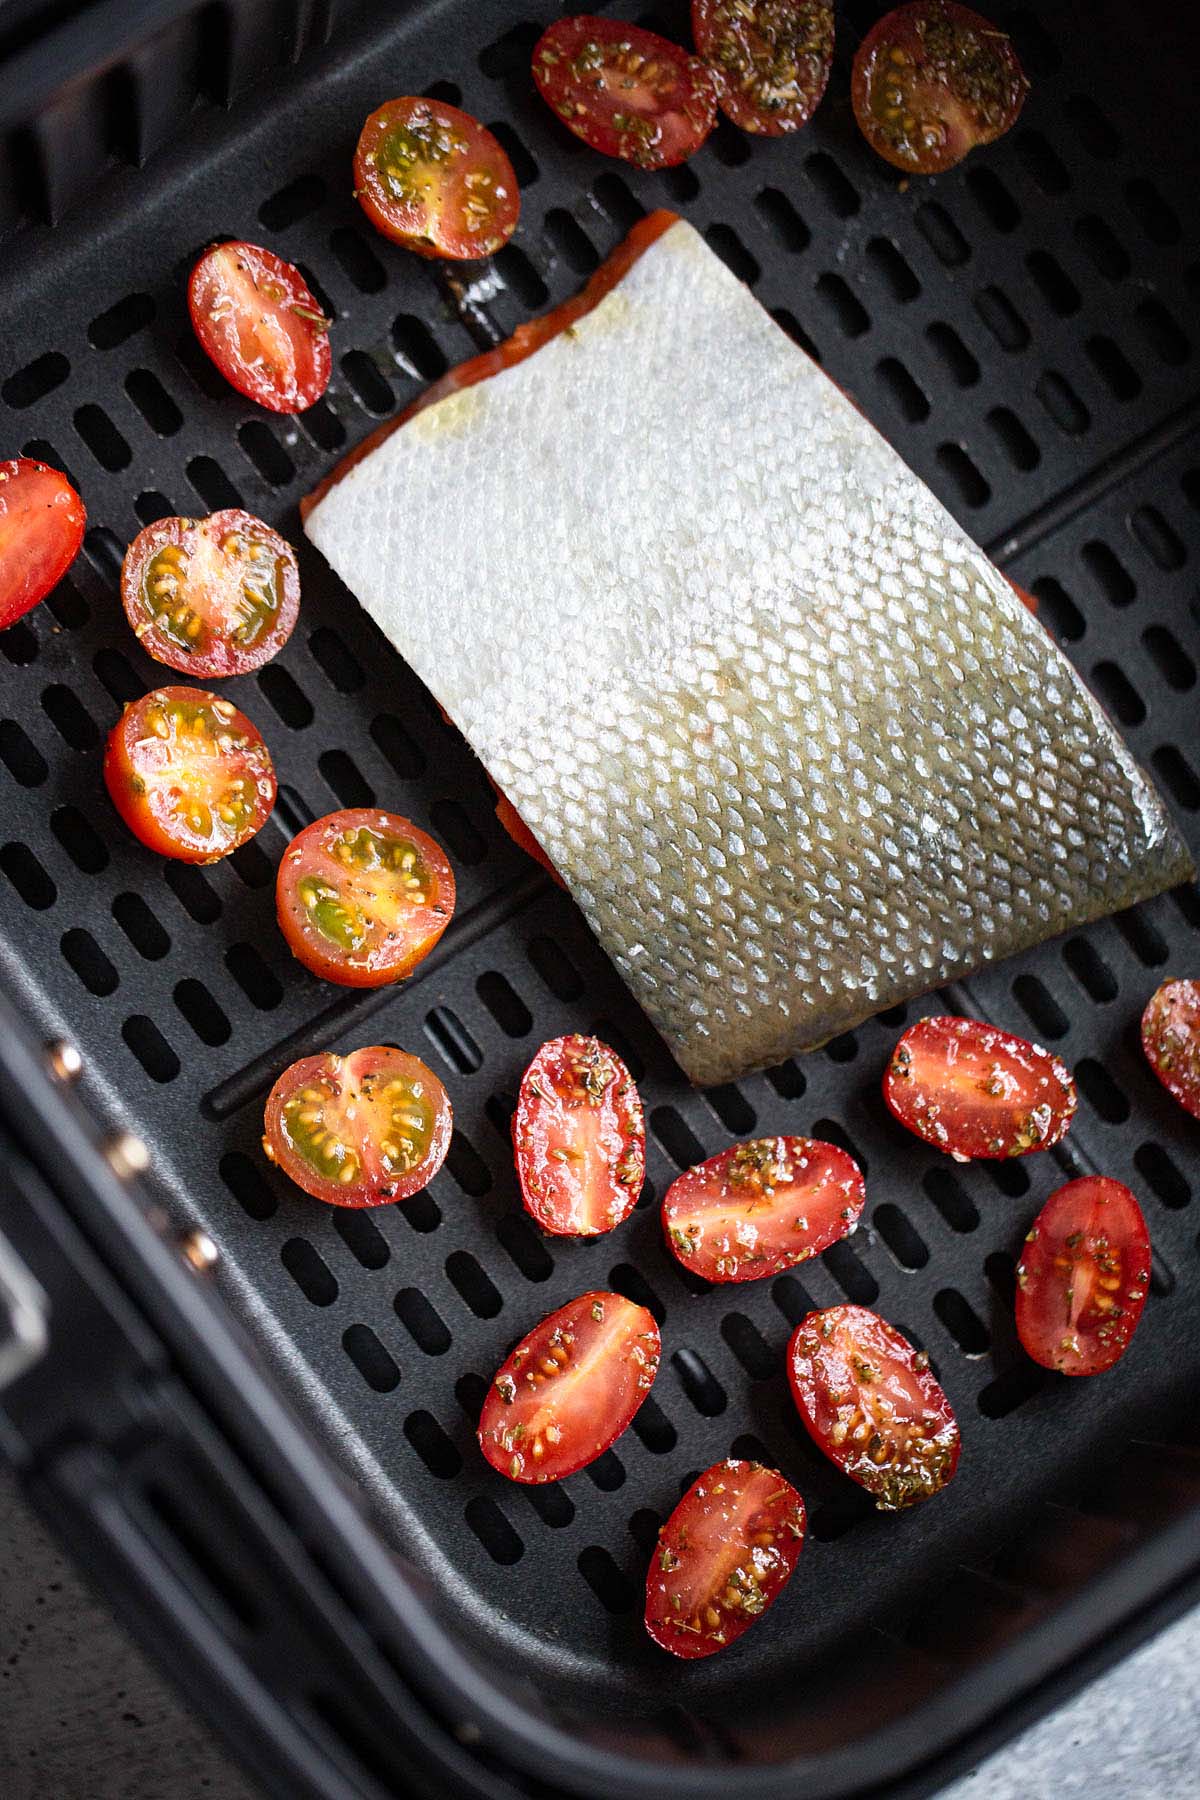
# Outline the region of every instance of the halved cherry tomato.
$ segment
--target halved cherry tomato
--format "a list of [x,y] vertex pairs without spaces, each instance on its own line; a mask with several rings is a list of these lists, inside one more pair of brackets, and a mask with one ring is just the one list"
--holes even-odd
[[503,1475],[522,1483],[541,1483],[566,1477],[596,1459],[625,1431],[642,1404],[656,1376],[661,1350],[659,1330],[648,1310],[613,1292],[593,1291],[577,1297],[545,1318],[509,1355],[492,1381],[480,1418],[477,1438],[486,1460]]
[[1109,1369],[1125,1352],[1142,1313],[1151,1275],[1151,1244],[1145,1220],[1134,1194],[1118,1180],[1090,1175],[1069,1182],[1050,1196],[1028,1233],[1017,1270],[1016,1327],[1023,1348],[1038,1363],[1067,1375],[1088,1376]]
[[714,74],[720,107],[737,126],[752,133],[777,136],[797,130],[809,120],[825,92],[832,66],[835,28],[832,0],[692,0],[692,27],[698,51]]
[[574,1034],[543,1043],[522,1079],[513,1120],[515,1159],[525,1208],[545,1231],[561,1235],[591,1236],[613,1229],[631,1213],[645,1180],[645,1129],[641,1102],[633,1079],[617,1054],[594,1037]]
[[791,1576],[804,1541],[806,1516],[803,1498],[782,1476],[758,1463],[731,1459],[713,1465],[688,1489],[662,1529],[647,1577],[645,1623],[653,1642],[677,1657],[690,1660],[706,1657],[736,1641],[775,1600]]
[[842,1305],[808,1314],[797,1327],[788,1345],[788,1372],[792,1395],[803,1422],[814,1442],[840,1469],[874,1496],[879,1511],[896,1511],[926,1499],[941,1490],[955,1474],[960,1454],[960,1433],[950,1402],[930,1369],[928,1355],[917,1351],[895,1328],[864,1306]]
[[884,1100],[896,1118],[911,1131],[959,1161],[1016,1157],[1053,1146],[1065,1135],[1078,1104],[1075,1083],[1062,1061],[1041,1047],[989,1024],[962,1017],[938,1016],[920,1019],[899,1038],[883,1081]]
[[292,840],[279,865],[276,888],[277,919],[293,955],[316,975],[342,985],[365,988],[385,985],[407,976],[435,945],[451,920],[457,895],[454,875],[444,851],[436,841],[404,817],[369,807],[330,813],[303,830]]
[[955,166],[976,146],[990,144],[1010,129],[1021,111],[1029,86],[1007,34],[970,9],[951,0],[916,0],[893,10],[875,24],[863,40],[854,59],[851,92],[855,116],[868,143],[882,158],[907,173],[935,174]]
[[189,282],[189,308],[193,328],[203,349],[234,388],[268,410],[292,415],[308,408],[327,390],[331,372],[330,323],[298,269],[267,249],[237,240],[213,246],[196,263]]
[[495,814],[498,821],[514,843],[529,856],[540,864],[560,887],[565,887],[565,883],[541,845],[507,797],[492,782],[497,795]]
[[176,686],[154,690],[127,706],[108,737],[103,773],[110,794],[125,823],[146,846],[162,855],[185,862],[209,863],[226,856],[257,833],[271,813],[277,792],[272,758],[255,725],[231,702],[199,688]]
[[672,1183],[663,1199],[662,1216],[666,1239],[679,1262],[713,1282],[738,1282],[773,1276],[821,1252],[853,1230],[865,1202],[865,1187],[860,1167],[845,1151],[831,1144],[798,1136],[780,1136],[749,1141],[732,1147],[686,1171]]
[[63,474],[43,463],[22,457],[0,462],[0,630],[5,629],[43,600],[69,569],[80,549],[87,517],[82,500]]
[[122,602],[131,627],[147,653],[166,666],[193,675],[217,679],[251,672],[272,658],[288,640],[297,619],[300,594],[298,566],[292,546],[260,520],[240,509],[229,509],[201,519],[165,517],[144,528],[126,550],[121,577]]
[[593,149],[650,170],[679,164],[694,154],[712,130],[716,116],[716,83],[705,63],[662,36],[621,21],[585,14],[555,20],[541,36],[533,52],[533,77],[543,98],[567,127]]
[[425,1187],[443,1165],[452,1134],[452,1108],[443,1084],[422,1060],[392,1046],[373,1046],[342,1056],[326,1053],[303,1058],[289,1066],[274,1084],[266,1105],[263,1152],[309,1195],[336,1206],[359,1208],[403,1200]]
[[517,225],[520,208],[519,186],[509,158],[493,134],[470,115],[444,102],[409,96],[387,102],[368,117],[359,138],[354,161],[355,195],[370,221],[382,235],[426,258],[474,259],[489,256],[509,241]]
[[1163,983],[1151,998],[1144,1011],[1141,1027],[1143,1048],[1152,1068],[1162,1083],[1178,1102],[1196,1118],[1200,1118],[1200,980],[1178,979]]

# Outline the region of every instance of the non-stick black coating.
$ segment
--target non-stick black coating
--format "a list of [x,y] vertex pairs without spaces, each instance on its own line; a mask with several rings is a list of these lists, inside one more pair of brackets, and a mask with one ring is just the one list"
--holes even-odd
[[[778,1753],[816,1667],[835,1682],[822,1737],[840,1742],[871,1722],[853,1679],[861,1633],[937,1680],[1043,1608],[1053,1587],[1011,1540],[1036,1546],[1062,1502],[1090,1547],[1108,1476],[1135,1437],[1174,1442],[1200,1372],[1197,1126],[1162,1093],[1140,1057],[1135,1024],[1160,979],[1197,970],[1200,897],[1190,888],[981,975],[955,1003],[1050,1043],[1077,1070],[1083,1099],[1071,1143],[1141,1195],[1164,1274],[1125,1362],[1095,1383],[1042,1378],[1021,1357],[1011,1328],[1011,1269],[1028,1221],[1064,1173],[1051,1157],[960,1170],[900,1132],[877,1091],[899,1013],[735,1090],[689,1091],[570,905],[503,836],[482,770],[390,648],[300,538],[295,504],[352,444],[450,364],[575,290],[644,208],[680,209],[1021,584],[1156,777],[1200,850],[1196,579],[1200,532],[1195,140],[1184,68],[1124,6],[1003,10],[1033,85],[1019,129],[948,177],[904,184],[864,148],[848,108],[848,60],[872,9],[840,9],[838,66],[817,121],[797,139],[755,143],[725,125],[686,168],[646,176],[580,148],[534,95],[528,53],[550,10],[487,4],[410,10],[333,46],[225,113],[205,110],[144,176],[124,170],[59,226],[15,235],[0,270],[0,453],[33,452],[70,469],[90,508],[88,552],[53,601],[1,638],[2,970],[38,1020],[68,1024],[86,1056],[92,1097],[142,1132],[171,1212],[206,1226],[221,1249],[220,1283],[348,1468],[369,1487],[393,1542],[423,1566],[488,1661],[564,1719],[685,1708],[679,1747]],[[101,789],[100,746],[123,701],[164,679],[124,627],[114,582],[124,544],[149,518],[243,503],[299,542],[304,588],[300,628],[276,663],[227,689],[266,733],[281,774],[278,813],[251,848],[202,874],[157,861],[125,833]],[[379,800],[444,840],[459,875],[460,917],[418,978],[394,994],[344,997],[295,966],[274,927],[271,878],[287,836],[324,810]],[[877,1517],[809,1445],[792,1414],[781,1363],[789,1328],[807,1307],[850,1298],[875,1306],[929,1350],[964,1426],[962,1471],[943,1499],[900,1520]],[[367,1215],[337,1214],[295,1192],[260,1157],[261,1098],[283,1061],[313,1049],[388,1040],[427,1056],[452,1091],[459,1131],[447,1168],[419,1201]],[[649,1407],[614,1451],[559,1490],[517,1490],[485,1466],[472,1439],[484,1382],[518,1336],[575,1291],[610,1283],[661,1312],[665,1360]],[[665,1662],[641,1633],[640,1585],[657,1526],[697,1470],[732,1450],[776,1462],[808,1499],[812,1534],[788,1593],[732,1655],[685,1669]],[[851,1145],[868,1173],[868,1210],[854,1240],[782,1282],[696,1292],[661,1245],[656,1203],[679,1167],[752,1131],[804,1131]],[[523,185],[523,219],[513,246],[465,277],[475,334],[452,313],[436,271],[374,237],[350,195],[350,155],[361,118],[388,95],[434,89],[500,128]],[[638,1072],[650,1124],[649,1188],[630,1223],[592,1245],[543,1240],[520,1213],[507,1124],[520,1073],[541,1039],[572,1028],[606,1035]],[[298,421],[270,419],[228,390],[193,345],[183,297],[187,268],[205,242],[234,234],[300,262],[334,319],[335,378],[327,401]],[[670,6],[661,26],[684,36],[685,8]]]

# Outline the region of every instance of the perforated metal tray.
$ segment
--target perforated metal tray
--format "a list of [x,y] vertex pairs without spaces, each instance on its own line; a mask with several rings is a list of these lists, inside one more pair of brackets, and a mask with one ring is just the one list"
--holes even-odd
[[[300,538],[295,504],[346,449],[450,364],[574,290],[644,208],[678,207],[1020,583],[1160,782],[1200,853],[1196,568],[1200,562],[1200,263],[1192,229],[1199,166],[1185,62],[1163,19],[1105,5],[990,10],[1013,32],[1034,90],[1011,138],[937,182],[902,184],[858,140],[846,99],[849,56],[873,8],[839,8],[839,65],[816,123],[795,141],[753,142],[724,124],[690,165],[648,176],[592,156],[561,130],[532,92],[527,62],[547,11],[490,1],[414,8],[316,51],[226,112],[202,108],[146,172],[127,170],[57,224],[18,231],[0,267],[0,422],[3,444],[68,468],[90,509],[85,556],[45,607],[0,637],[1,972],[40,1025],[68,1029],[85,1051],[91,1100],[147,1139],[164,1205],[217,1240],[220,1285],[336,1456],[371,1492],[387,1537],[418,1565],[533,1735],[536,1713],[686,1783],[728,1765],[730,1791],[756,1792],[753,1764],[815,1757],[800,1793],[848,1790],[862,1741],[887,1736],[896,1769],[993,1711],[1086,1644],[1113,1612],[1085,1601],[1196,1500],[1197,1128],[1158,1088],[1135,1042],[1144,999],[1167,974],[1197,969],[1200,893],[1188,888],[986,973],[948,1001],[1050,1042],[1075,1069],[1083,1096],[1073,1149],[1143,1197],[1157,1253],[1155,1290],[1131,1354],[1103,1381],[1066,1384],[1022,1361],[1011,1327],[1012,1266],[1027,1221],[1064,1174],[1052,1157],[959,1170],[902,1134],[883,1111],[877,1084],[903,1008],[764,1076],[706,1094],[688,1090],[575,913],[498,829],[483,771],[380,635]],[[154,860],[125,834],[101,789],[100,745],[121,704],[161,678],[124,628],[115,588],[124,543],[157,515],[244,503],[299,543],[304,595],[300,627],[279,660],[228,690],[267,734],[282,780],[277,814],[252,846],[204,872]],[[273,867],[290,834],[324,810],[378,801],[410,815],[445,841],[459,874],[460,914],[436,953],[401,991],[342,996],[293,964],[273,924]],[[884,1520],[813,1451],[793,1417],[780,1364],[789,1327],[808,1308],[847,1297],[875,1306],[928,1349],[964,1424],[965,1454],[952,1494],[910,1517]],[[452,1088],[457,1131],[445,1171],[406,1206],[345,1215],[306,1201],[258,1153],[263,1091],[294,1055],[384,1039],[427,1055]],[[606,1283],[650,1304],[663,1322],[665,1362],[651,1399],[616,1449],[562,1486],[516,1490],[482,1464],[472,1434],[486,1379],[518,1335],[580,1288]],[[667,1668],[640,1631],[639,1585],[656,1528],[694,1472],[730,1450],[776,1463],[807,1496],[812,1538],[788,1594],[733,1655],[687,1669]],[[656,1201],[679,1168],[754,1130],[811,1132],[846,1144],[868,1172],[864,1228],[795,1276],[730,1292],[688,1279],[661,1246]],[[350,196],[349,160],[359,121],[383,96],[433,90],[490,122],[511,153],[524,191],[520,232],[456,303],[437,272],[373,238]],[[650,1127],[649,1186],[631,1222],[591,1245],[543,1240],[519,1209],[507,1129],[520,1072],[544,1036],[593,1029],[620,1049],[641,1082]],[[227,234],[266,242],[299,263],[334,317],[335,377],[327,399],[294,423],[266,417],[228,391],[192,343],[183,280],[198,247]],[[683,6],[639,18],[685,37]],[[1045,1635],[1066,1605],[1072,1629]]]

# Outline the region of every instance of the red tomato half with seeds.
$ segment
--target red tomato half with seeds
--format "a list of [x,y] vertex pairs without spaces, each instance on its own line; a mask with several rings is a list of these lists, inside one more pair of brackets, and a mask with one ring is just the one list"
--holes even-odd
[[239,240],[211,247],[197,262],[190,278],[188,299],[192,325],[203,349],[234,388],[268,410],[291,415],[311,407],[327,388],[331,373],[330,323],[298,269],[266,249]]
[[631,1075],[616,1053],[596,1038],[575,1034],[548,1041],[537,1053],[522,1079],[513,1124],[515,1159],[525,1208],[544,1230],[557,1235],[591,1236],[613,1229],[631,1213],[645,1180],[645,1130],[641,1101]]
[[1064,1137],[1077,1107],[1077,1090],[1063,1062],[1041,1047],[991,1025],[963,1017],[939,1016],[920,1019],[899,1038],[883,1081],[884,1100],[896,1118],[912,1132],[959,1161],[1009,1158],[1048,1148]]
[[407,819],[371,808],[337,811],[314,822],[292,840],[279,865],[276,887],[277,919],[292,952],[313,974],[342,985],[364,988],[383,986],[407,976],[435,945],[452,918],[457,890],[453,873],[442,846]]
[[895,1328],[865,1307],[844,1305],[810,1313],[796,1328],[788,1347],[788,1372],[793,1398],[804,1424],[816,1445],[846,1474],[874,1496],[879,1511],[897,1511],[933,1496],[951,1480],[957,1468],[961,1445],[959,1429],[950,1402],[931,1371],[927,1354],[917,1351]]
[[266,1102],[263,1152],[309,1195],[331,1204],[355,1209],[404,1200],[425,1187],[442,1166],[453,1134],[450,1098],[437,1076],[418,1058],[388,1045],[358,1049],[349,1055],[319,1054],[295,1062],[278,1078]]
[[86,521],[84,504],[64,475],[41,462],[23,458],[0,461],[0,631],[8,627],[43,600],[72,566],[82,542]]
[[865,1202],[865,1186],[859,1164],[838,1146],[794,1135],[754,1140],[729,1148],[676,1178],[664,1197],[662,1215],[666,1240],[678,1260],[695,1273],[715,1282],[747,1281],[775,1275],[825,1250],[854,1229]]
[[260,520],[240,509],[229,509],[200,520],[169,516],[148,526],[130,543],[122,567],[121,588],[124,611],[141,645],[155,660],[179,671],[211,680],[251,673],[273,657],[289,639],[298,614],[300,594],[298,564],[292,547]]
[[851,87],[853,110],[866,141],[883,159],[907,173],[936,174],[957,165],[974,147],[994,142],[1013,126],[1024,104],[1028,84],[1007,34],[967,7],[945,0],[916,0],[887,14],[865,36],[854,59]]
[[1151,998],[1143,1014],[1141,1029],[1143,1048],[1152,1068],[1164,1086],[1189,1113],[1200,1120],[1200,981],[1181,979],[1164,983]]
[[595,1291],[579,1296],[545,1318],[505,1360],[490,1386],[479,1423],[478,1440],[486,1460],[503,1475],[522,1483],[540,1483],[564,1478],[595,1460],[627,1429],[654,1381],[661,1353],[660,1334],[650,1311],[613,1292]]
[[127,706],[109,735],[103,767],[105,781],[117,811],[142,844],[162,855],[185,862],[210,863],[228,855],[256,834],[271,813],[276,795],[276,778],[270,753],[253,723],[229,701],[199,688],[177,686],[154,690]]
[[791,1576],[804,1541],[807,1514],[800,1494],[778,1473],[754,1462],[729,1459],[712,1466],[689,1488],[662,1529],[647,1577],[645,1623],[653,1642],[679,1658],[691,1660],[707,1657],[735,1642],[773,1603]]
[[704,62],[657,34],[617,20],[579,14],[557,20],[542,35],[533,52],[533,76],[542,97],[564,124],[591,148],[650,170],[676,165],[695,154],[715,124],[717,93],[713,75]]
[[755,134],[777,136],[796,131],[810,119],[826,89],[832,65],[835,29],[832,0],[692,0],[692,25],[697,49],[714,76],[720,107],[738,127]]
[[475,259],[492,255],[511,238],[518,222],[520,207],[519,187],[510,160],[493,133],[468,114],[448,104],[419,97],[402,97],[389,102],[370,115],[362,129],[354,160],[355,195],[370,221],[383,236],[426,258]]
[[1151,1271],[1151,1241],[1141,1208],[1131,1190],[1112,1178],[1088,1176],[1071,1181],[1051,1195],[1028,1233],[1017,1270],[1016,1327],[1023,1348],[1038,1363],[1067,1375],[1088,1376],[1107,1370],[1125,1353],[1146,1303]]

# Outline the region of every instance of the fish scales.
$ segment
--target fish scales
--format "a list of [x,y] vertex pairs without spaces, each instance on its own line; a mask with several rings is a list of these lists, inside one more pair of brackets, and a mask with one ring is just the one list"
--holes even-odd
[[1192,863],[1159,797],[1050,637],[932,494],[685,223],[672,223],[603,300],[527,359],[420,411],[334,484],[309,514],[306,531],[461,729],[549,855],[628,985],[694,1082],[720,1083],[825,1041],[875,1012],[1187,879]]

